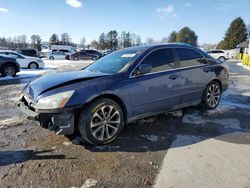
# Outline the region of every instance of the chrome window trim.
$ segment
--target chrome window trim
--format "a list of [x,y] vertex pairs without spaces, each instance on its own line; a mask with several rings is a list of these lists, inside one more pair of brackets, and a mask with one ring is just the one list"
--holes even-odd
[[[168,49],[174,49],[181,48],[194,50],[198,53],[209,63],[205,57],[197,50],[192,48],[182,47],[160,47],[162,48],[158,48],[151,51],[145,56],[131,72],[129,76],[129,78],[134,78],[150,75],[166,72],[169,72],[175,70],[179,70],[193,68],[203,67],[207,65],[207,64],[198,65],[185,67],[178,68],[174,68],[169,70],[165,70],[149,73],[142,75],[134,76],[132,75],[134,72],[140,65],[144,60],[146,58],[152,53],[157,50]],[[175,59],[175,56],[173,52],[174,57]],[[176,61],[173,62],[176,64]],[[179,57],[178,58],[179,60]]]

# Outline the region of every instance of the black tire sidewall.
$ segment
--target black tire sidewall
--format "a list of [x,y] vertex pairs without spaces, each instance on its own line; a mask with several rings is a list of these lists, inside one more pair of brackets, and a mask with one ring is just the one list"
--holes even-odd
[[225,57],[221,56],[218,58],[218,60],[223,59],[223,62],[226,60]]
[[38,69],[39,67],[39,65],[35,62],[31,62],[28,67],[29,69],[33,69],[31,67],[32,64],[35,64],[36,65],[35,69]]
[[[209,83],[206,88],[203,94],[202,104],[202,108],[206,110],[212,110],[216,108],[217,108],[218,105],[219,105],[221,98],[221,93],[222,95],[221,91],[221,87],[219,83],[215,81],[213,81]],[[208,90],[212,84],[213,85],[216,84],[220,89],[220,96],[219,101],[217,105],[215,107],[211,107],[208,103],[207,100],[207,96]]]
[[[115,140],[124,127],[124,115],[122,110],[120,106],[114,101],[110,99],[102,98],[104,99],[99,99],[86,106],[82,111],[79,118],[79,131],[82,137],[88,142],[94,145],[104,145],[109,143]],[[121,118],[121,123],[117,132],[113,137],[108,140],[104,141],[100,141],[98,140],[92,135],[90,125],[92,117],[97,109],[105,105],[113,105],[119,111]]]

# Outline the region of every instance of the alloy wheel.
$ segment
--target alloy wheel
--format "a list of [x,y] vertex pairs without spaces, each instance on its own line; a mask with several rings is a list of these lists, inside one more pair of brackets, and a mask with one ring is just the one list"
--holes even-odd
[[11,66],[7,66],[4,70],[5,75],[8,76],[14,76],[15,74],[15,68]]
[[111,105],[106,105],[99,108],[97,109],[92,117],[91,122],[90,129],[91,127],[91,133],[95,139],[99,140],[100,141],[105,141],[110,139],[115,136],[118,130],[121,123],[121,115],[117,108],[116,107]]
[[31,68],[29,69],[37,69],[37,64],[35,63],[31,63],[29,67]]
[[212,108],[215,108],[218,104],[220,100],[221,94],[221,90],[219,85],[217,84],[213,84],[209,86],[207,93],[207,101],[208,105]]

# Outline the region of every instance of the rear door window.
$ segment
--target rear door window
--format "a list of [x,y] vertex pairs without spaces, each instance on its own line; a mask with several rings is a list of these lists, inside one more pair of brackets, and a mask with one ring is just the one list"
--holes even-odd
[[161,49],[153,52],[145,58],[141,64],[148,64],[152,66],[152,70],[151,73],[156,72],[157,72],[174,69],[175,65],[175,60],[171,49]]
[[202,65],[207,63],[206,59],[198,52],[196,50],[184,48],[177,48],[176,51],[180,61],[180,66],[181,68],[185,67],[189,67]]

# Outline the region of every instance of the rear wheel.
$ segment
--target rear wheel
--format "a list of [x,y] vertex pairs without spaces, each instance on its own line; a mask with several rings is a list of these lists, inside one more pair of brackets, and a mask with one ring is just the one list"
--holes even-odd
[[54,60],[54,57],[52,56],[48,58],[51,60]]
[[93,59],[91,60],[96,61],[97,59],[97,57],[95,56],[91,58]]
[[16,75],[17,71],[16,67],[14,65],[10,64],[7,64],[3,66],[1,72],[2,76],[9,76],[14,77]]
[[222,56],[217,59],[221,61],[221,62],[225,62],[225,57]]
[[206,90],[204,91],[202,103],[202,107],[206,110],[210,110],[215,109],[218,105],[220,101],[221,95],[221,87],[219,83],[215,81],[211,81],[207,86]]
[[33,62],[31,62],[28,67],[28,68],[33,69],[38,69],[39,67],[39,65],[37,63]]
[[101,145],[106,144],[112,142],[116,138],[123,128],[124,126],[124,118],[122,110],[118,104],[114,101],[109,99],[103,98],[104,99],[99,99],[95,101],[87,106],[85,108],[81,113],[79,119],[79,129],[80,133],[84,140],[85,140],[94,145]]
[[74,61],[78,61],[80,59],[78,57],[74,57],[73,59]]

